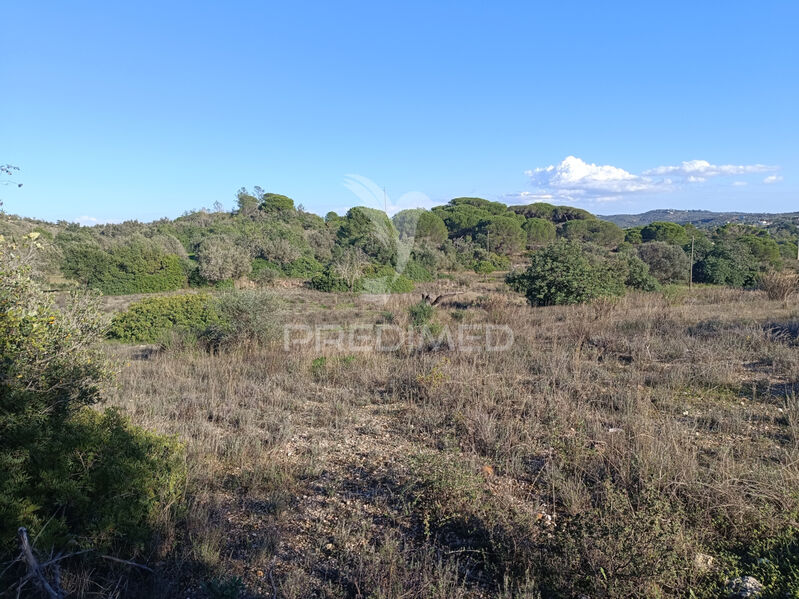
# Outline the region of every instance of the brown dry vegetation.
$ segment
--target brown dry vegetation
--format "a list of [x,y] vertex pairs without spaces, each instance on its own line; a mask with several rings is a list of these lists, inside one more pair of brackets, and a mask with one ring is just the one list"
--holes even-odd
[[[511,325],[516,339],[508,352],[411,351],[355,353],[326,347],[324,362],[312,348],[285,353],[280,341],[269,347],[247,346],[213,354],[190,348],[162,351],[113,345],[109,349],[125,362],[118,391],[111,403],[122,407],[138,425],[180,436],[188,449],[188,506],[181,520],[164,531],[165,559],[157,564],[162,596],[232,596],[240,578],[243,597],[410,597],[661,596],[717,596],[726,576],[736,571],[732,556],[759,541],[777,540],[795,525],[799,503],[799,354],[796,304],[768,300],[763,292],[711,288],[643,295],[578,307],[529,308],[517,295],[494,290],[490,283],[484,291],[450,298],[435,310],[441,324],[488,322]],[[392,297],[385,306],[356,295],[335,296],[297,290],[285,293],[285,322],[371,323],[389,320],[404,326],[418,294]]]

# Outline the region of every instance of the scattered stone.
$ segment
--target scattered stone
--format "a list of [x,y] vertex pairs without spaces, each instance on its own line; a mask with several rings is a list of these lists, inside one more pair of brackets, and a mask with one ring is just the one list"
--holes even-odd
[[732,579],[727,583],[728,595],[728,599],[755,599],[761,595],[763,590],[763,585],[755,578],[751,576],[745,576]]
[[701,553],[697,553],[694,560],[694,565],[697,571],[701,573],[705,573],[713,569],[715,562],[714,558],[707,554]]

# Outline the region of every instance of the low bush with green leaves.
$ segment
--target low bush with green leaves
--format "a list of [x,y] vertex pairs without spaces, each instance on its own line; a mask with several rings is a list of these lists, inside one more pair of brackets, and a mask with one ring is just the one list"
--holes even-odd
[[[134,556],[148,544],[158,524],[182,495],[185,476],[182,453],[176,441],[138,429],[113,409],[100,413],[89,407],[101,401],[114,373],[99,347],[105,329],[94,299],[74,296],[63,308],[56,308],[32,280],[16,246],[5,244],[0,249],[0,394],[0,528],[0,563],[14,554],[16,528],[26,526],[40,553],[88,549]],[[21,568],[9,568],[0,573],[0,584],[17,578]]]
[[531,305],[551,305],[584,303],[599,297],[624,295],[629,270],[621,260],[609,261],[598,255],[586,251],[580,243],[567,240],[561,240],[532,253],[530,266],[524,271],[510,274],[506,280],[512,288],[525,294]]
[[430,304],[424,301],[423,301],[409,307],[408,312],[412,323],[416,326],[423,326],[431,321],[434,313],[434,307]]
[[109,337],[125,342],[152,343],[159,341],[166,331],[175,328],[194,330],[201,330],[218,323],[220,319],[219,309],[208,294],[183,294],[170,296],[146,298],[133,304],[125,311],[116,315],[111,322],[108,333]]
[[115,245],[107,251],[96,246],[83,243],[70,245],[63,252],[62,270],[65,275],[105,294],[113,295],[161,292],[183,288],[188,285],[187,269],[180,257],[172,254],[168,254],[153,244],[135,243]]

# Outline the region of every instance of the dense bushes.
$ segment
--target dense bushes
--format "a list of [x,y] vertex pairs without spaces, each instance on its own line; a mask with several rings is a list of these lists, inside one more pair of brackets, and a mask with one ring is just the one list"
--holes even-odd
[[0,247],[0,417],[0,561],[9,555],[17,527],[26,526],[44,553],[53,548],[93,548],[133,553],[146,544],[160,515],[181,495],[184,474],[180,452],[174,441],[153,435],[133,426],[115,412],[98,413],[87,407],[101,400],[103,388],[111,379],[111,370],[96,345],[103,333],[102,321],[92,301],[76,297],[60,310],[55,308],[32,282],[24,265],[19,264],[17,247]]
[[156,246],[139,243],[124,245],[117,245],[106,251],[96,246],[85,244],[74,244],[67,247],[63,253],[62,270],[67,276],[75,279],[89,287],[110,295],[161,292],[181,288],[187,285],[187,275],[179,256],[167,254]]
[[326,292],[345,292],[351,290],[346,280],[334,273],[332,269],[328,268],[323,272],[313,276],[308,283],[309,287],[316,290]]
[[[533,305],[575,304],[589,301],[598,297],[623,295],[630,272],[629,258],[621,257],[611,260],[586,252],[580,244],[572,241],[561,240],[533,253],[530,265],[525,272],[510,274],[506,280],[512,288],[525,294],[529,302]],[[642,274],[636,273],[639,280]]]
[[[342,288],[338,279],[346,281],[346,290],[355,291],[365,286],[376,292],[376,284],[362,281],[366,265],[404,270],[409,256],[415,264],[404,275],[412,281],[428,281],[443,271],[474,270],[483,274],[503,269],[527,251],[536,250],[560,238],[625,253],[632,244],[660,283],[683,282],[690,269],[680,251],[689,254],[692,243],[695,250],[694,280],[711,284],[753,286],[759,274],[795,262],[797,227],[788,221],[758,227],[733,223],[710,230],[667,222],[657,222],[625,230],[578,208],[538,203],[515,207],[474,197],[461,197],[429,210],[418,208],[400,211],[390,220],[384,212],[363,206],[352,208],[342,217],[330,212],[325,219],[294,207],[292,199],[257,188],[251,193],[242,188],[237,195],[239,209],[232,212],[197,210],[172,221],[165,219],[152,223],[127,222],[86,228],[74,224],[54,225],[55,236],[47,227],[36,227],[53,238],[52,256],[41,270],[51,281],[59,263],[64,275],[85,285],[115,294],[173,290],[188,285],[201,287],[209,284],[230,288],[234,280],[246,277],[263,284],[282,276],[302,279],[318,289]],[[391,291],[411,288],[401,278]],[[627,259],[628,267],[641,269]]]
[[108,333],[110,337],[121,341],[142,343],[171,342],[167,334],[173,331],[179,335],[186,336],[212,348],[249,341],[263,342],[273,337],[276,330],[278,302],[273,294],[263,290],[241,290],[222,293],[216,297],[205,294],[189,294],[164,297],[147,298],[133,304],[125,311],[118,314],[113,318]]
[[112,338],[128,342],[151,343],[158,341],[165,332],[174,327],[196,330],[204,329],[220,321],[220,312],[208,294],[185,294],[163,297],[147,298],[133,304],[125,311],[118,314],[112,319],[108,334]]

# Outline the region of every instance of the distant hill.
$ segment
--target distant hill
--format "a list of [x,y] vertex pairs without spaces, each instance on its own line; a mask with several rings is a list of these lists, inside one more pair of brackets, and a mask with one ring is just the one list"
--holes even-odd
[[681,224],[690,223],[699,227],[705,226],[709,227],[723,225],[730,222],[736,222],[746,224],[770,224],[783,221],[799,224],[799,212],[781,213],[714,212],[705,210],[684,210],[660,209],[637,214],[597,215],[601,219],[612,222],[623,228],[639,226],[644,226],[656,221],[666,221]]

